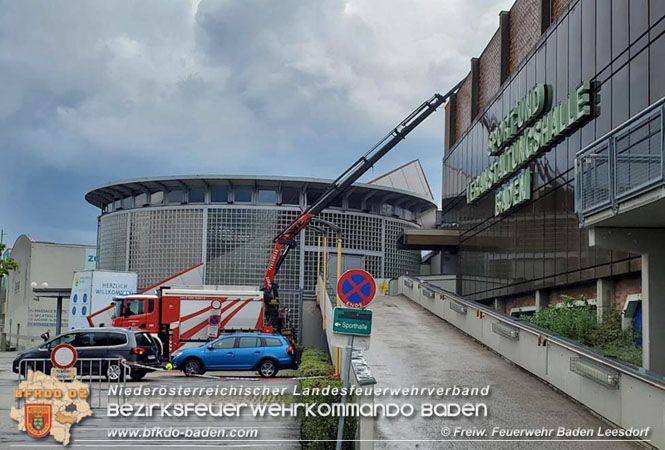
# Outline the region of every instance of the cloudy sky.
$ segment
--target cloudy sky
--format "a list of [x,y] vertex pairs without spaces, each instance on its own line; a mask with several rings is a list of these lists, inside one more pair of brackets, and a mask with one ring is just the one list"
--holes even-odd
[[[434,92],[445,92],[469,71],[469,57],[479,55],[498,25],[498,12],[511,6],[512,0],[172,0],[115,1],[0,0],[0,226],[6,233],[5,242],[12,242],[24,232],[36,239],[86,243],[95,243],[98,210],[85,202],[83,193],[100,184],[140,176],[191,174],[241,174],[334,177]],[[367,180],[411,159],[420,158],[436,196],[440,198],[443,115],[442,108],[364,178]]]

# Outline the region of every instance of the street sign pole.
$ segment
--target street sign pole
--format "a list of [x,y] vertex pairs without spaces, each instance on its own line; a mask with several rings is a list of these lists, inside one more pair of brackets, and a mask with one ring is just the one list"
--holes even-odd
[[[350,383],[350,375],[352,359],[353,347],[354,339],[354,335],[349,335],[349,344],[347,350],[347,357],[346,378],[344,382],[344,386],[348,392],[348,390]],[[345,419],[344,412],[339,416],[337,438],[336,446],[336,450],[341,450],[343,439],[343,434]],[[347,394],[349,393],[345,392],[341,399],[342,411],[345,411],[345,407],[347,402]]]

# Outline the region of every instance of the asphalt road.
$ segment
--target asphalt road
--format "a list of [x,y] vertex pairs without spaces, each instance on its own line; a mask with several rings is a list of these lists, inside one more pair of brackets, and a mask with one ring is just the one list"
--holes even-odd
[[[94,393],[89,403],[93,406],[93,415],[72,426],[70,448],[83,450],[104,448],[125,449],[166,447],[171,448],[260,448],[299,449],[299,420],[294,418],[255,417],[250,413],[234,418],[205,417],[179,418],[108,418],[106,409],[107,399],[105,388],[102,397],[102,408],[97,408],[97,381],[90,383]],[[17,386],[16,375],[11,372],[11,363],[15,353],[0,353],[0,449],[64,448],[50,436],[40,439],[32,438],[24,432],[18,431],[17,424],[10,416],[10,408],[14,401],[13,394]],[[258,429],[258,437],[246,440],[223,438],[191,440],[185,438],[157,440],[153,438],[128,439],[109,438],[107,430],[112,429],[155,427],[175,427],[181,430],[188,426],[201,428],[208,427],[231,429]],[[295,381],[287,379],[241,381],[185,377],[179,371],[149,373],[144,380],[138,382],[128,381],[126,387],[145,386],[187,386],[191,387],[226,386],[253,386],[288,387],[288,393]],[[181,401],[203,402],[268,403],[277,400],[275,396],[239,397],[229,398],[195,398]],[[170,402],[174,398],[128,398],[127,403]],[[218,373],[213,375],[243,376],[250,375],[255,377],[255,373]],[[283,371],[278,375],[288,375],[290,371]]]
[[[444,386],[457,386],[479,387],[490,385],[490,395],[486,398],[469,398],[473,402],[486,402],[489,413],[487,417],[459,418],[425,418],[418,416],[407,418],[379,418],[375,427],[376,448],[463,449],[595,449],[610,450],[643,448],[632,442],[565,442],[560,440],[553,442],[493,442],[473,441],[471,437],[444,438],[442,431],[445,427],[452,430],[456,427],[492,430],[493,427],[512,429],[558,428],[558,427],[591,429],[608,428],[606,424],[582,406],[554,390],[540,380],[504,359],[413,302],[403,297],[378,297],[371,305],[374,317],[370,350],[364,354],[378,383],[376,387]],[[417,406],[424,402],[433,402],[433,397],[375,397],[375,402],[411,403]],[[436,398],[438,402],[466,402],[468,398]]]

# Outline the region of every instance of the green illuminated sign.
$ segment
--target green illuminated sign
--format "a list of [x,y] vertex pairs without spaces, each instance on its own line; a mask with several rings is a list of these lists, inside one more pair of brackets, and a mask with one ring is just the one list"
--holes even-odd
[[530,171],[525,170],[515,179],[511,181],[504,187],[495,193],[495,215],[499,215],[507,211],[513,207],[530,199],[531,195],[532,179]]
[[551,95],[551,89],[547,86],[543,84],[536,84],[529,92],[510,112],[489,134],[489,151],[491,155],[495,155],[512,139],[536,118],[542,114]]
[[[494,161],[477,177],[470,182],[467,188],[467,203],[471,204],[492,189],[507,179],[527,163],[552,145],[591,115],[592,111],[590,82],[584,82],[556,106],[543,113],[544,107],[549,103],[550,89],[545,85],[537,85],[527,95],[504,119],[501,123],[490,132],[490,153],[498,154]],[[495,211],[506,211],[505,207],[495,208]]]

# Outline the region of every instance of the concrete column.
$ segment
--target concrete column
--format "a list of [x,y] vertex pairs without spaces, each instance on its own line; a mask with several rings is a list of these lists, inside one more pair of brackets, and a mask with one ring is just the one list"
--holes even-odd
[[597,321],[602,324],[603,318],[606,312],[610,311],[615,308],[615,285],[614,281],[608,278],[597,279],[596,302]]
[[495,298],[493,307],[497,312],[506,313],[506,301],[502,298]]
[[56,336],[60,334],[61,333],[62,319],[62,305],[63,299],[60,295],[58,298],[57,296],[56,311],[56,321],[55,334]]
[[665,299],[662,295],[665,291],[665,252],[654,252],[641,255],[642,265],[642,332],[643,354],[643,368],[665,375],[665,325]]
[[535,293],[535,304],[536,312],[539,312],[548,307],[549,301],[547,292],[542,290],[536,290]]
[[642,268],[642,326],[643,364],[644,368],[661,374],[665,374],[665,319],[665,300],[662,295],[665,290],[665,230],[652,228],[610,228],[597,227],[589,229],[589,245],[641,254]]

